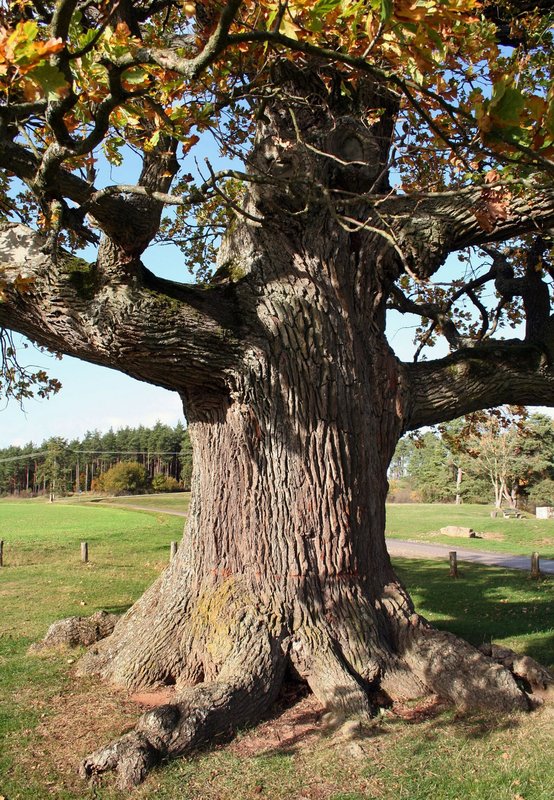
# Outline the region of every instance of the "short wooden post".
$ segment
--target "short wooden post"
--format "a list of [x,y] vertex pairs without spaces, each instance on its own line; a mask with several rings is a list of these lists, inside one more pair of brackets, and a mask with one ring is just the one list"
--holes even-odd
[[450,571],[449,573],[450,577],[458,578],[457,561],[457,551],[450,551],[449,554]]
[[3,547],[4,543],[3,540],[0,540],[0,567],[4,566],[3,565]]
[[84,564],[88,562],[88,543],[86,542],[81,542],[81,560]]
[[541,575],[540,570],[540,557],[538,552],[533,552],[531,556],[531,578],[540,578]]
[[178,548],[178,542],[176,541],[171,541],[170,548],[170,561],[174,558],[177,552]]

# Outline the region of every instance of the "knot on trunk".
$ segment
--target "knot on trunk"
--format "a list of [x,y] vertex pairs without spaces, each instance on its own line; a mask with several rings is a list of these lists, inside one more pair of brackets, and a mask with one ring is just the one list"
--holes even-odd
[[285,199],[288,205],[303,207],[311,193],[316,203],[321,201],[320,185],[350,195],[368,192],[383,193],[390,190],[388,179],[388,157],[398,99],[394,93],[368,76],[354,76],[330,67],[322,71],[320,65],[306,64],[301,67],[284,60],[272,68],[280,91],[266,103],[259,115],[255,144],[250,161],[258,171],[269,178],[267,184],[259,183],[252,192],[258,208],[263,211],[266,206],[280,207]]

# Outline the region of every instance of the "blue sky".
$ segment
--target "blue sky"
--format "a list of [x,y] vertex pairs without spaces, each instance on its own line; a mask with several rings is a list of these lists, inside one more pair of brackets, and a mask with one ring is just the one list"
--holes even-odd
[[69,439],[82,436],[87,430],[98,429],[106,432],[111,426],[115,429],[126,426],[153,425],[158,420],[171,425],[184,420],[180,399],[177,394],[135,380],[115,371],[81,362],[71,358],[64,358],[62,362],[42,356],[36,359],[33,354],[28,356],[35,364],[39,361],[45,365],[51,375],[60,379],[63,386],[57,395],[48,400],[27,400],[22,411],[14,401],[0,409],[0,447],[25,444],[31,440],[36,444],[52,436],[59,436]]

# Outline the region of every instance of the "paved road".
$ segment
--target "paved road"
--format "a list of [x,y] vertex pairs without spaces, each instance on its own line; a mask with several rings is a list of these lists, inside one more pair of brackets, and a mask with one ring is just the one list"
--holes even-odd
[[[397,539],[387,538],[387,545],[390,555],[409,558],[443,558],[448,559],[448,553],[452,550],[456,551],[458,561],[465,561],[493,566],[498,566],[513,569],[530,571],[530,556],[519,556],[497,552],[475,550],[454,545],[450,547],[445,545],[414,542]],[[554,560],[540,559],[540,570],[545,573],[554,574]]]
[[[480,551],[462,547],[409,541],[399,539],[387,538],[387,546],[391,556],[410,558],[417,558],[448,559],[448,555],[451,550],[456,550],[458,560],[487,565],[530,571],[530,556],[521,556],[489,551]],[[186,517],[188,512],[123,503],[101,501],[103,504],[133,510],[148,511]],[[540,568],[543,573],[554,574],[554,560],[540,559]]]

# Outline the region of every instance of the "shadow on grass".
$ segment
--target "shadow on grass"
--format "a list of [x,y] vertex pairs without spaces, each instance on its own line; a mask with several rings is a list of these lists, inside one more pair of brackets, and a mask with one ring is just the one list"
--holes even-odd
[[549,575],[535,581],[525,573],[481,565],[461,564],[457,580],[448,577],[448,565],[431,561],[394,558],[394,566],[410,593],[418,611],[437,627],[460,636],[475,646],[492,641],[518,639],[513,648],[526,654],[548,667],[554,666],[554,580]]
[[133,604],[129,602],[128,604],[116,605],[110,605],[112,606],[106,605],[102,606],[102,609],[106,612],[118,615],[122,615],[126,613]]

